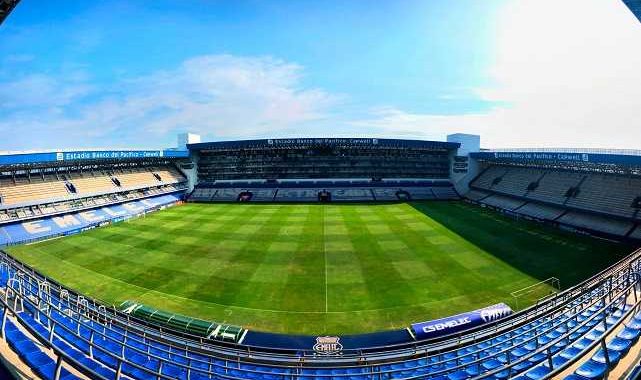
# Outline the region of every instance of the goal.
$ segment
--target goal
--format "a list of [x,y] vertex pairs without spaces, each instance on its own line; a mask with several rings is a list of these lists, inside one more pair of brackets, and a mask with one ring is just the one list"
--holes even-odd
[[510,293],[513,299],[513,305],[516,312],[531,305],[535,304],[544,299],[561,291],[560,279],[552,277],[545,280]]

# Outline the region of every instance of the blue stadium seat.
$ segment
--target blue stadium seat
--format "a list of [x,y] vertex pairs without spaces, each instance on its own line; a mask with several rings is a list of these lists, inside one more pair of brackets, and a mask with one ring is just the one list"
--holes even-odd
[[550,367],[546,364],[542,364],[535,367],[531,370],[526,373],[527,378],[531,379],[532,380],[536,380],[540,379],[546,375],[551,372],[551,371]]
[[[53,380],[55,376],[56,363],[53,359],[39,349],[34,342],[21,331],[17,327],[11,320],[6,319],[5,332],[8,343],[16,352],[38,375],[47,380]],[[65,380],[79,379],[62,367],[60,379]]]
[[585,363],[578,368],[575,372],[578,375],[590,379],[603,379],[607,370],[607,365],[603,363],[595,361],[591,359]]

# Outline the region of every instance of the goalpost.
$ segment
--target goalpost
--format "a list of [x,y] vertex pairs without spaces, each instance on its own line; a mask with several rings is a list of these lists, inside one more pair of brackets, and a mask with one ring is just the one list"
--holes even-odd
[[561,288],[559,279],[555,277],[552,277],[545,280],[510,293],[514,302],[515,311],[518,311],[528,306],[535,304],[544,299],[556,293],[560,292]]

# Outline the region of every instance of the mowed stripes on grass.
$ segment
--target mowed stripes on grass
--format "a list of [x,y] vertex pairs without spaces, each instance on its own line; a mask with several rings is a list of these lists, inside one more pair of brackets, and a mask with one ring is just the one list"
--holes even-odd
[[349,334],[404,327],[411,323],[445,316],[500,302],[511,302],[510,292],[553,276],[560,278],[563,285],[568,286],[588,277],[630,252],[629,247],[570,234],[531,223],[513,221],[493,212],[460,202],[422,202],[403,204],[319,204],[303,205],[259,204],[187,204],[78,235],[10,249],[10,253],[55,279],[90,296],[115,304],[130,299],[170,311],[265,331],[310,334]]

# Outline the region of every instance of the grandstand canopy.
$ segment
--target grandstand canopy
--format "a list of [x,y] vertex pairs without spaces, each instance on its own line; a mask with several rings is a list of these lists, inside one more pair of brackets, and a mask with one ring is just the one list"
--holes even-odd
[[270,139],[248,140],[213,142],[207,142],[187,145],[189,149],[194,150],[230,149],[269,148],[303,148],[313,146],[361,147],[402,148],[446,149],[450,150],[459,149],[460,143],[419,140],[385,139],[369,138],[288,138],[283,139]]
[[19,2],[21,0],[0,0],[0,26]]
[[184,158],[189,157],[189,151],[173,150],[72,150],[68,151],[23,152],[14,152],[0,153],[0,169],[7,169],[27,167],[58,166],[72,163],[87,162],[118,161],[124,161],[150,159],[161,159]]
[[607,171],[622,173],[641,174],[641,151],[629,150],[571,149],[516,149],[512,150],[488,150],[470,154],[471,158],[481,161],[512,165],[562,168],[578,170]]
[[630,9],[641,22],[641,0],[623,0],[623,1]]

